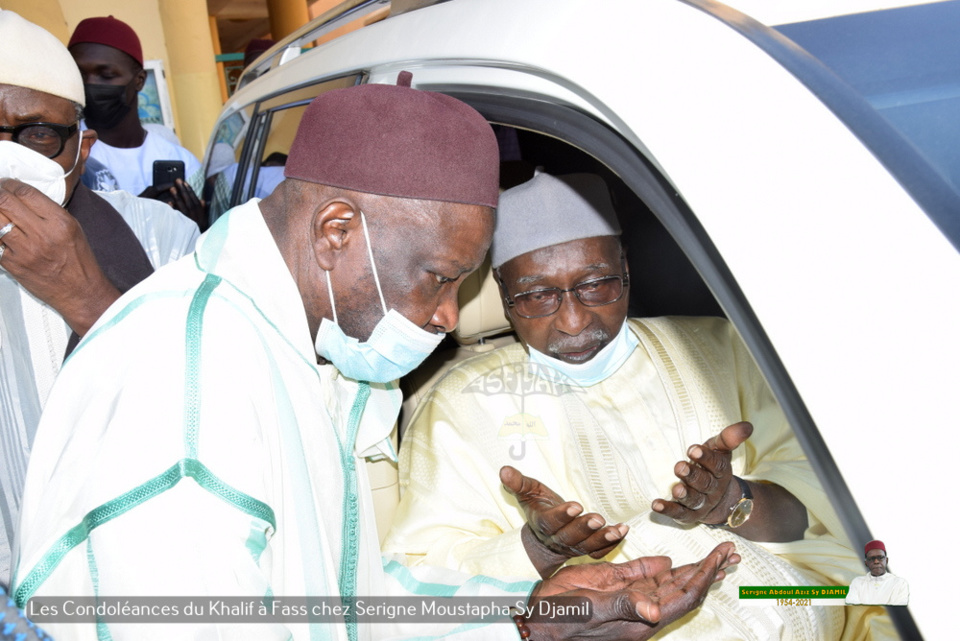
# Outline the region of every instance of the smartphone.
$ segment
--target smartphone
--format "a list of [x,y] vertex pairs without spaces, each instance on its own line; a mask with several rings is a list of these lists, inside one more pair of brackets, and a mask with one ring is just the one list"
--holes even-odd
[[185,180],[185,165],[183,161],[179,160],[156,160],[153,164],[153,186],[162,190],[171,187],[177,179]]

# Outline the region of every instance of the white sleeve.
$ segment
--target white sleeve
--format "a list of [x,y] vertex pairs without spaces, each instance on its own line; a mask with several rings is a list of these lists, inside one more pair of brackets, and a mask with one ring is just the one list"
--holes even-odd
[[891,605],[901,605],[905,606],[908,605],[909,599],[909,589],[908,582],[904,579],[898,578],[897,586],[891,599]]
[[138,197],[122,190],[112,192],[95,192],[118,211],[140,241],[155,269],[174,261],[193,251],[199,235],[199,230],[196,224],[181,213],[162,202]]
[[860,581],[860,577],[858,577],[853,579],[848,589],[848,592],[845,599],[845,603],[851,605],[857,605],[862,603],[862,597],[859,590]]

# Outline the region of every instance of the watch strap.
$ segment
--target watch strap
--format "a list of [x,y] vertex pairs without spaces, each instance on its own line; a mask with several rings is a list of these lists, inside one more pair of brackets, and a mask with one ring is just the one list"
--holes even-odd
[[731,524],[731,519],[736,512],[738,507],[746,501],[750,501],[752,507],[753,496],[752,491],[747,481],[737,476],[732,477],[737,481],[741,491],[741,497],[730,507],[728,516],[726,520],[720,523],[712,524],[705,523],[706,527],[715,528],[726,527],[735,528],[744,523],[746,519],[737,525]]

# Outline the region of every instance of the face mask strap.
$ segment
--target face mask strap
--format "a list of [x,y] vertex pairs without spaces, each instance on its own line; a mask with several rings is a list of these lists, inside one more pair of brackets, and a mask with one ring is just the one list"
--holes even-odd
[[334,299],[330,275],[330,271],[325,271],[327,285],[329,297],[331,305],[333,316],[333,320],[334,324],[338,324],[338,319]]
[[365,219],[365,217],[361,209],[360,213],[362,226],[365,234],[368,253],[372,268],[372,271],[383,311],[385,315],[388,313],[379,278],[371,247],[370,236]]
[[83,138],[83,132],[79,130],[78,134],[79,138],[78,143],[78,147],[76,155],[75,160],[71,169],[64,174],[64,178],[69,177],[76,168],[78,164],[81,153]]

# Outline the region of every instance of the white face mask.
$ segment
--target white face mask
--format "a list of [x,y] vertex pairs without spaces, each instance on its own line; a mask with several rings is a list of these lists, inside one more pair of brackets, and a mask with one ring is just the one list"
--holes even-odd
[[367,341],[361,342],[355,338],[346,336],[339,326],[330,277],[327,271],[327,286],[334,318],[332,322],[325,318],[321,322],[315,342],[316,353],[330,362],[344,375],[355,380],[379,383],[386,383],[404,376],[421,364],[444,338],[445,334],[429,332],[417,326],[394,309],[387,310],[371,248],[370,237],[362,211],[360,215],[373,274],[384,315],[377,324]]
[[551,357],[536,350],[528,345],[531,362],[540,366],[537,370],[538,374],[561,383],[574,383],[582,387],[589,387],[603,381],[615,373],[631,355],[639,342],[625,320],[617,336],[591,359],[584,363],[573,364]]
[[0,141],[0,178],[14,178],[33,187],[61,206],[66,202],[66,178],[77,168],[82,144],[77,144],[77,155],[70,170],[65,173],[62,167],[55,161],[46,157],[41,154],[13,141]]

